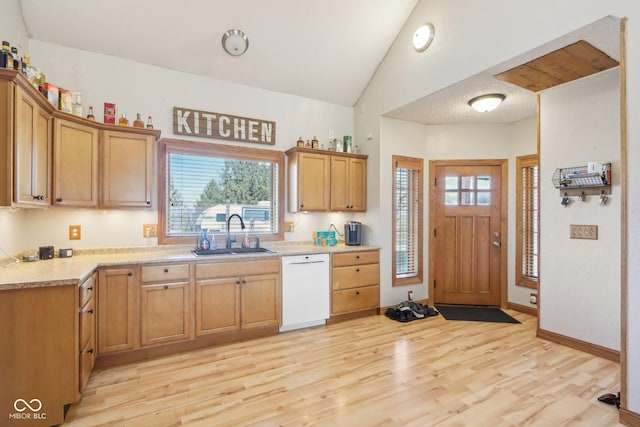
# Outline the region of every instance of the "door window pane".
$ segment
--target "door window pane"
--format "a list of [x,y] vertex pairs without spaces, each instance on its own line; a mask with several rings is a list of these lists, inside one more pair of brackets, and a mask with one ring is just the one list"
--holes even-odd
[[477,189],[480,190],[490,190],[491,188],[491,177],[489,176],[481,176],[477,177]]

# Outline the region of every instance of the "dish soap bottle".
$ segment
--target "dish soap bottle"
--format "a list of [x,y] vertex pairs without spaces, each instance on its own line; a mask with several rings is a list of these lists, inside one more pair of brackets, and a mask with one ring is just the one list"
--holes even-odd
[[201,244],[201,249],[204,250],[209,250],[211,245],[209,239],[207,235],[207,229],[203,229]]
[[244,247],[249,248],[250,246],[250,240],[248,230],[245,230],[244,242]]

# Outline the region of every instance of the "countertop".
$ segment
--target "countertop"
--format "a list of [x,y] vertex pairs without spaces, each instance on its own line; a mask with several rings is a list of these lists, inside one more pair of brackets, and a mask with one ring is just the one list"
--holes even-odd
[[273,251],[272,253],[260,253],[225,255],[196,256],[191,252],[192,246],[161,246],[94,249],[76,250],[73,257],[65,258],[56,258],[49,260],[40,260],[33,262],[19,262],[11,264],[11,260],[0,265],[0,291],[24,288],[69,285],[77,285],[89,278],[97,268],[127,266],[141,264],[154,264],[172,262],[203,262],[240,260],[254,258],[276,257],[320,253],[348,252],[380,249],[379,247],[366,245],[352,246],[341,244],[334,246],[315,246],[310,243],[280,242],[272,244],[264,244],[263,246]]

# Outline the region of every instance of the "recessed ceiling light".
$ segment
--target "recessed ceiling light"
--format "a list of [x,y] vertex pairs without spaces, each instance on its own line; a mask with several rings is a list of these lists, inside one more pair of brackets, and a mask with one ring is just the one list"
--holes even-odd
[[473,109],[479,112],[489,112],[494,110],[505,100],[505,95],[496,93],[494,94],[489,94],[476,97],[470,100],[468,103]]
[[232,29],[225,32],[222,37],[222,45],[225,51],[229,54],[233,56],[239,56],[245,53],[248,48],[249,44],[248,38],[244,32],[236,29]]
[[435,32],[434,27],[431,23],[426,23],[428,24],[421,25],[415,32],[413,36],[413,44],[416,51],[421,52],[427,49],[431,43],[434,37]]

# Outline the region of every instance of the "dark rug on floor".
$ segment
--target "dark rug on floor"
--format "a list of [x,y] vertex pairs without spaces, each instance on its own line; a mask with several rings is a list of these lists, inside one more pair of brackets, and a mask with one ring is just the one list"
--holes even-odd
[[446,320],[480,321],[487,322],[514,323],[522,323],[504,312],[499,307],[477,306],[455,305],[436,305],[435,307]]

